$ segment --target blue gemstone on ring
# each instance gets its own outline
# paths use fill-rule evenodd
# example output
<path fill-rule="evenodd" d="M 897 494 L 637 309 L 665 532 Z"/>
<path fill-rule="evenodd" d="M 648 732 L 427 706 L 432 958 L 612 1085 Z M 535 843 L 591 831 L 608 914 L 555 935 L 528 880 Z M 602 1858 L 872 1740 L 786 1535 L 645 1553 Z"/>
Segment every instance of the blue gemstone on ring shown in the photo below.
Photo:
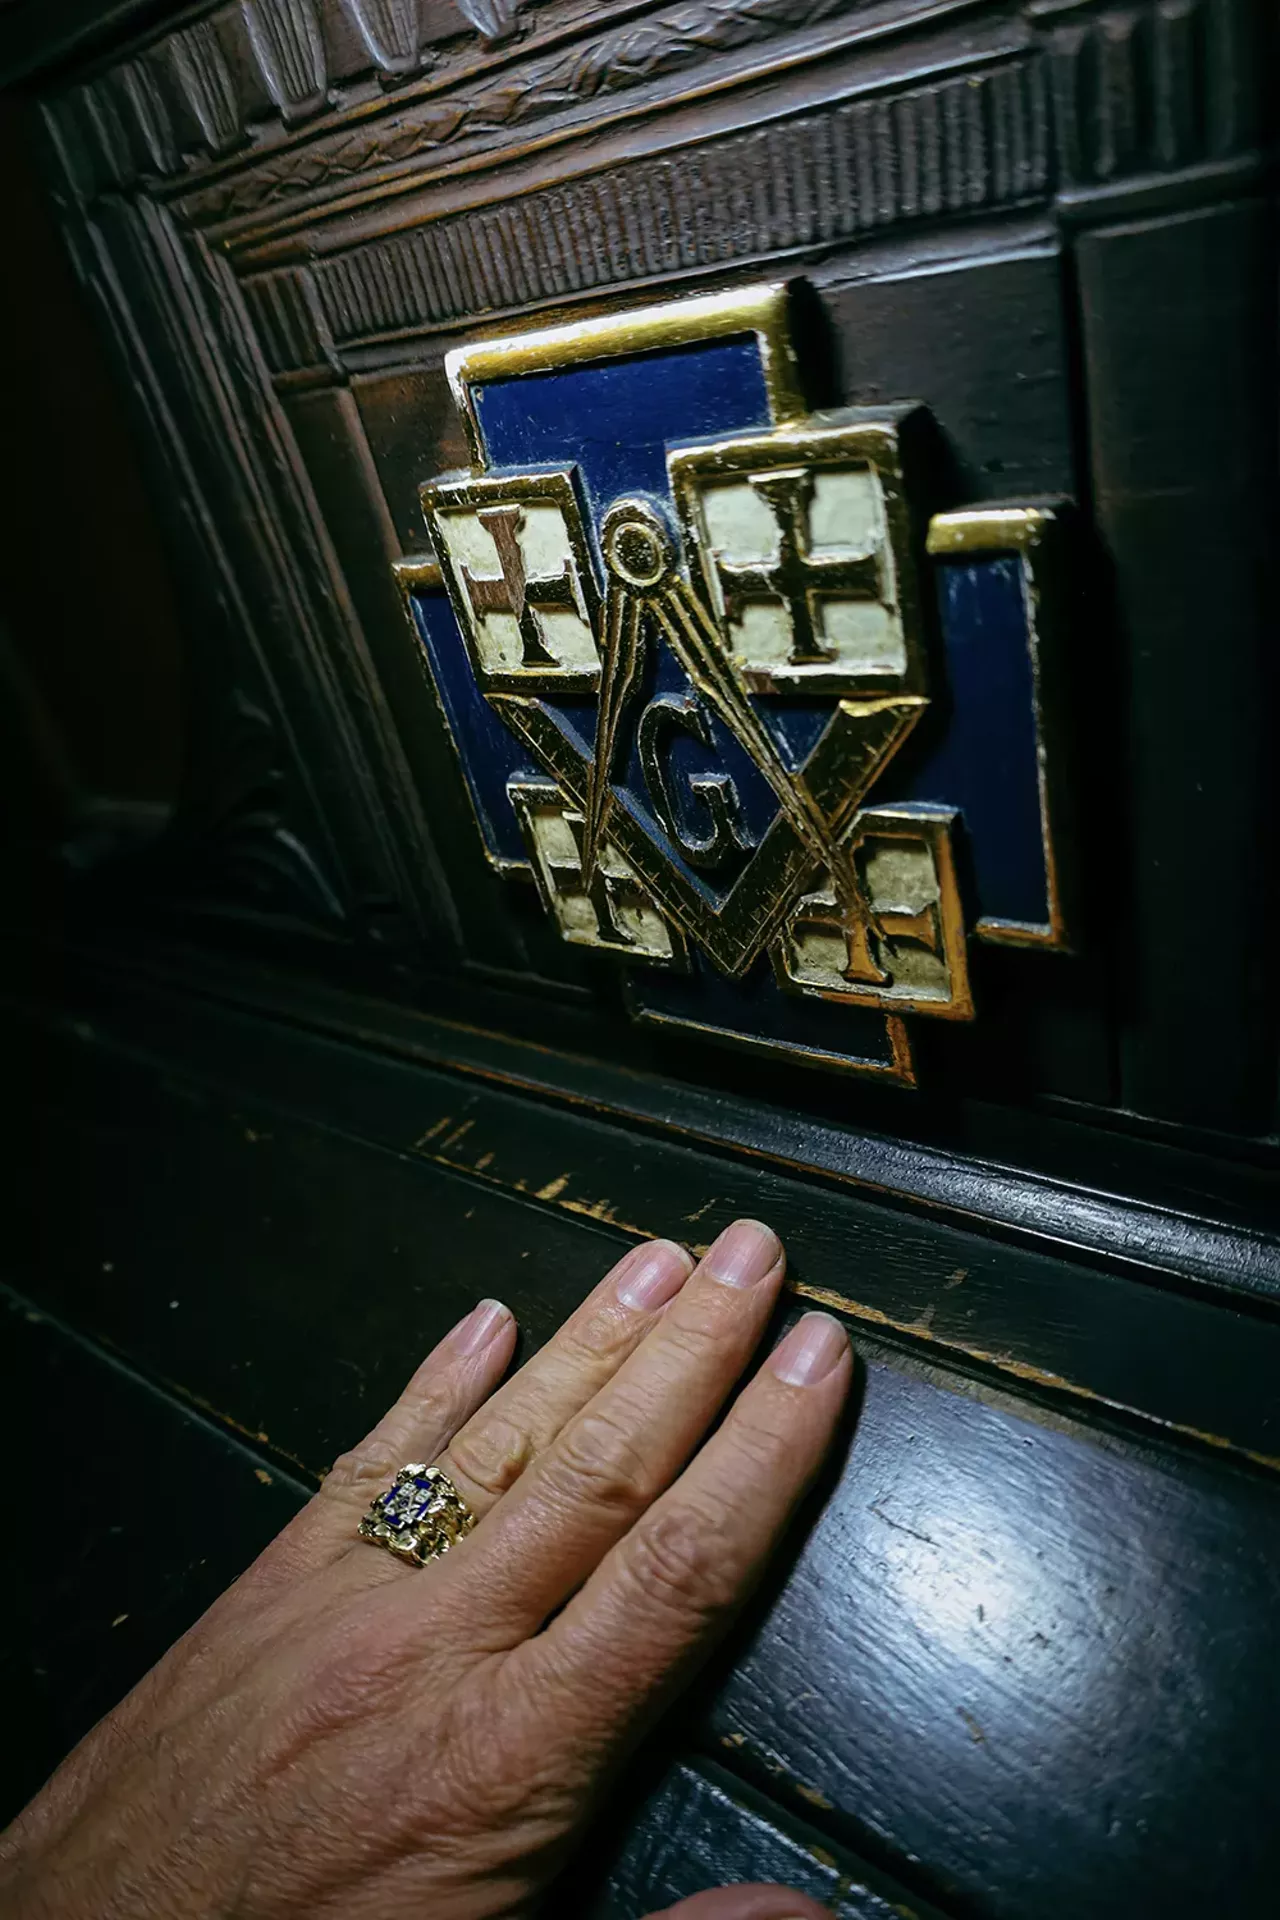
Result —
<path fill-rule="evenodd" d="M 477 1523 L 446 1474 L 430 1468 L 402 1470 L 392 1485 L 376 1495 L 358 1530 L 361 1538 L 383 1546 L 421 1566 L 445 1552 Z"/>
<path fill-rule="evenodd" d="M 435 1491 L 429 1482 L 415 1479 L 399 1482 L 379 1497 L 378 1506 L 385 1521 L 394 1531 L 402 1532 L 417 1524 L 431 1508 Z"/>

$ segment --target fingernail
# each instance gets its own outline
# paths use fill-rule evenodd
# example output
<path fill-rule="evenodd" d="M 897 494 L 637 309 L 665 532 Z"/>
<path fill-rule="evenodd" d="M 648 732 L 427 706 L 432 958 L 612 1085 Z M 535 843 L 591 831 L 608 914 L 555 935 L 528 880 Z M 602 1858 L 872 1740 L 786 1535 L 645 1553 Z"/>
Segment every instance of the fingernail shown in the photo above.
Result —
<path fill-rule="evenodd" d="M 748 1218 L 735 1222 L 721 1233 L 703 1260 L 703 1267 L 716 1279 L 732 1287 L 746 1288 L 764 1278 L 775 1266 L 781 1253 L 781 1244 L 775 1233 L 763 1223 Z"/>
<path fill-rule="evenodd" d="M 676 1294 L 692 1270 L 693 1262 L 683 1248 L 671 1241 L 654 1241 L 635 1249 L 619 1278 L 617 1296 L 621 1303 L 631 1308 L 652 1311 L 662 1306 Z"/>
<path fill-rule="evenodd" d="M 849 1344 L 842 1325 L 828 1314 L 807 1313 L 787 1334 L 773 1354 L 770 1363 L 775 1374 L 784 1383 L 796 1386 L 810 1386 L 818 1383 L 834 1369 Z"/>
<path fill-rule="evenodd" d="M 511 1317 L 510 1310 L 500 1301 L 484 1298 L 454 1329 L 453 1342 L 456 1351 L 463 1356 L 471 1356 L 480 1352 L 495 1336 L 500 1329 Z"/>

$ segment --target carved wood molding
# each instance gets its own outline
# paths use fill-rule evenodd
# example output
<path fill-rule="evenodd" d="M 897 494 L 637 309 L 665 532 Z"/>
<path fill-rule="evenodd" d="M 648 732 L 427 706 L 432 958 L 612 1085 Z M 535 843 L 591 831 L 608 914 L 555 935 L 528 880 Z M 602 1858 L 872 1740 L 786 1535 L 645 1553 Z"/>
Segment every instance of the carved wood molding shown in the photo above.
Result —
<path fill-rule="evenodd" d="M 230 13 L 210 15 L 61 96 L 53 110 L 82 198 L 123 188 L 178 195 L 183 222 L 199 226 L 270 222 L 312 206 L 320 219 L 332 197 L 359 183 L 403 193 L 416 179 L 413 164 L 457 146 L 495 163 L 539 121 L 559 119 L 579 142 L 608 123 L 610 100 L 706 63 L 730 55 L 764 42 L 801 35 L 809 58 L 889 27 L 905 38 L 898 65 L 920 76 L 910 50 L 913 27 L 933 26 L 944 6 L 883 15 L 873 0 L 851 8 L 842 0 L 693 0 L 680 8 L 632 9 L 606 30 L 575 14 L 521 48 L 377 105 L 376 112 L 354 102 L 282 145 L 263 148 L 264 110 L 276 115 L 276 132 L 313 117 L 330 97 L 326 59 L 339 18 L 365 51 L 377 47 L 384 74 L 410 57 L 410 20 L 399 0 L 331 0 L 321 15 L 305 0 L 248 0 L 234 18 L 259 80 L 256 108 L 229 50 Z M 1100 8 L 1096 0 L 1032 0 L 1027 55 L 1042 68 L 1048 120 L 1046 173 L 1032 191 L 1047 192 L 1191 166 L 1245 151 L 1258 139 L 1261 111 L 1256 17 L 1247 0 L 1134 0 L 1129 6 Z M 868 226 L 861 207 L 834 236 L 848 237 Z M 488 215 L 475 226 L 476 247 L 492 244 Z M 613 284 L 622 274 L 594 277 L 587 261 L 581 284 Z M 909 190 L 902 197 L 902 218 L 917 217 Z M 739 63 L 730 78 L 740 84 L 752 77 Z M 448 279 L 448 241 L 441 240 L 442 270 Z M 531 282 L 541 289 L 548 276 L 535 268 Z"/>
<path fill-rule="evenodd" d="M 351 182 L 359 176 L 456 144 L 468 136 L 492 138 L 691 69 L 714 55 L 740 50 L 855 10 L 844 0 L 697 0 L 574 43 L 495 78 L 482 74 L 474 83 L 422 101 L 409 116 L 369 122 L 290 150 L 190 197 L 184 210 L 194 223 L 216 225 Z"/>
<path fill-rule="evenodd" d="M 1240 73 L 1246 52 L 1234 0 L 1162 0 L 1160 5 L 1100 13 L 1059 5 L 1042 23 L 1043 36 L 1024 56 L 935 76 L 926 84 L 889 90 L 598 171 L 491 205 L 443 215 L 301 267 L 247 277 L 245 285 L 265 353 L 275 373 L 331 364 L 345 346 L 401 332 L 429 330 L 614 287 L 772 258 L 911 225 L 1010 208 L 1116 180 L 1213 162 L 1240 150 L 1258 135 Z"/>
<path fill-rule="evenodd" d="M 1129 174 L 1170 170 L 1239 153 L 1261 137 L 1262 91 L 1250 68 L 1259 52 L 1259 13 L 1244 0 L 1156 0 L 1156 4 L 1097 9 L 1076 0 L 1049 0 L 1029 11 L 1042 32 L 1050 80 L 1059 175 L 1063 186 L 1108 181 Z"/>
<path fill-rule="evenodd" d="M 519 0 L 434 0 L 433 13 L 454 18 L 441 50 L 426 45 L 419 0 L 244 0 L 176 30 L 62 96 L 68 129 L 85 135 L 86 195 L 133 183 L 141 171 L 184 192 L 208 174 L 208 193 L 189 202 L 188 217 L 208 223 L 263 207 L 476 132 L 493 133 L 685 70 L 707 58 L 874 5 L 874 0 L 742 0 L 699 0 L 655 11 L 654 0 L 616 6 L 606 31 L 591 0 L 571 0 L 540 10 L 539 27 L 518 48 L 506 46 L 518 24 Z M 387 85 L 425 70 L 431 77 L 387 96 Z M 467 29 L 473 39 L 460 48 L 457 36 Z M 977 0 L 942 0 L 945 9 Z"/>
<path fill-rule="evenodd" d="M 1050 149 L 1043 76 L 1038 62 L 1022 59 L 802 116 L 530 194 L 494 207 L 447 218 L 306 267 L 253 277 L 245 285 L 268 360 L 276 372 L 325 361 L 328 347 L 397 331 L 455 324 L 467 318 L 619 285 L 824 245 L 917 220 L 960 215 L 1044 197 L 1049 183 Z"/>
<path fill-rule="evenodd" d="M 82 894 L 96 891 L 117 910 L 126 899 L 146 917 L 199 916 L 333 939 L 351 935 L 349 911 L 313 850 L 290 823 L 291 774 L 278 720 L 239 686 L 231 686 L 202 719 L 207 772 L 190 784 L 175 814 L 159 838 L 141 847 L 71 848 Z"/>
<path fill-rule="evenodd" d="M 174 500 L 209 499 L 202 546 L 245 663 L 245 683 L 290 740 L 301 718 L 300 764 L 324 768 L 298 808 L 358 871 L 333 883 L 336 897 L 394 900 L 451 943 L 457 937 L 416 783 L 297 436 L 271 378 L 336 381 L 374 344 L 617 289 L 815 252 L 845 253 L 868 238 L 989 216 L 1253 154 L 1263 70 L 1251 0 L 1038 0 L 1023 11 L 984 0 L 700 0 L 612 7 L 604 27 L 587 0 L 550 0 L 523 41 L 508 0 L 247 0 L 202 14 L 44 102 L 68 192 L 67 217 L 150 412 L 151 439 L 183 464 Z M 253 259 L 248 229 L 271 237 Z M 491 36 L 477 58 L 475 24 Z M 237 246 L 227 222 L 245 214 Z"/>
<path fill-rule="evenodd" d="M 325 935 L 362 936 L 373 908 L 387 927 L 407 915 L 452 938 L 432 900 L 443 897 L 420 805 L 297 449 L 271 389 L 238 285 L 226 263 L 179 234 L 168 212 L 141 198 L 68 214 L 67 230 L 79 276 L 107 322 L 161 474 L 190 637 L 186 792 L 163 851 L 163 869 L 185 899 L 197 875 L 203 909 L 238 916 L 246 905 Z M 229 700 L 240 716 L 260 715 L 273 743 L 270 777 L 245 784 L 243 743 L 265 726 L 226 727 Z M 244 789 L 243 804 L 227 805 L 227 788 Z"/>

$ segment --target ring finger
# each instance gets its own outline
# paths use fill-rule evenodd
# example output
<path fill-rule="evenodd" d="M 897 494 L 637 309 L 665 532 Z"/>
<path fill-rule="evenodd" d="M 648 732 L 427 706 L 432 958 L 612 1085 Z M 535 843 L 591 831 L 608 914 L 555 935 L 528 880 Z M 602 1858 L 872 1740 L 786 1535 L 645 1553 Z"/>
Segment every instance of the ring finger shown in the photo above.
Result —
<path fill-rule="evenodd" d="M 401 1467 L 416 1460 L 431 1460 L 495 1388 L 508 1367 L 516 1339 L 516 1324 L 508 1308 L 494 1300 L 481 1300 L 424 1359 L 403 1392 L 373 1429 L 355 1446 L 336 1460 L 317 1494 L 288 1525 L 268 1550 L 280 1573 L 309 1573 L 346 1556 L 356 1537 L 357 1524 L 375 1495 L 387 1487 Z"/>
<path fill-rule="evenodd" d="M 639 1344 L 693 1268 L 691 1257 L 673 1242 L 653 1240 L 632 1249 L 610 1271 L 552 1339 L 495 1393 L 515 1343 L 515 1322 L 499 1302 L 482 1302 L 426 1359 L 401 1397 L 365 1439 L 336 1463 L 319 1496 L 287 1531 L 306 1535 L 295 1543 L 312 1559 L 330 1560 L 361 1548 L 356 1563 L 367 1577 L 387 1576 L 396 1563 L 367 1557 L 356 1535 L 357 1522 L 372 1498 L 389 1484 L 400 1467 L 416 1459 L 436 1463 L 451 1477 L 465 1503 L 481 1518 Z"/>
<path fill-rule="evenodd" d="M 605 1277 L 558 1332 L 525 1366 L 456 1431 L 436 1462 L 448 1474 L 478 1518 L 482 1518 L 635 1351 L 692 1272 L 695 1263 L 680 1245 L 657 1239 L 632 1249 Z"/>

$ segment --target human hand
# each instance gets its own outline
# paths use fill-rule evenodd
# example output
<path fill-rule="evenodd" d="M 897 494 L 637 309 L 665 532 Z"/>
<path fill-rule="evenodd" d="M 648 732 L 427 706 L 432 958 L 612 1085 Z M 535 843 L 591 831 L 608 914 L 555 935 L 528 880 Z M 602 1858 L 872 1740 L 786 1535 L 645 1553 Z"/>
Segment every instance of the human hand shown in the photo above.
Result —
<path fill-rule="evenodd" d="M 807 1314 L 762 1366 L 712 1437 L 696 1450 L 759 1342 L 783 1283 L 783 1250 L 767 1227 L 738 1221 L 697 1266 L 674 1243 L 648 1242 L 627 1254 L 548 1344 L 500 1389 L 516 1336 L 510 1312 L 484 1301 L 424 1361 L 400 1400 L 250 1568 L 78 1748 L 0 1843 L 0 1909 L 15 1920 L 324 1920 L 476 1920 L 525 1912 L 558 1870 L 611 1774 L 746 1597 L 825 1454 L 852 1376 L 851 1352 L 837 1321 Z M 355 1530 L 370 1501 L 409 1460 L 436 1460 L 480 1519 L 475 1532 L 421 1570 L 360 1542 Z M 699 1895 L 668 1911 L 683 1920 L 815 1920 L 823 1909 L 785 1889 L 737 1888 Z"/>

